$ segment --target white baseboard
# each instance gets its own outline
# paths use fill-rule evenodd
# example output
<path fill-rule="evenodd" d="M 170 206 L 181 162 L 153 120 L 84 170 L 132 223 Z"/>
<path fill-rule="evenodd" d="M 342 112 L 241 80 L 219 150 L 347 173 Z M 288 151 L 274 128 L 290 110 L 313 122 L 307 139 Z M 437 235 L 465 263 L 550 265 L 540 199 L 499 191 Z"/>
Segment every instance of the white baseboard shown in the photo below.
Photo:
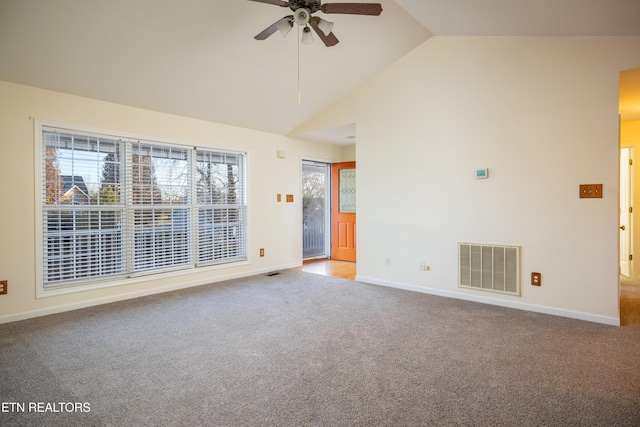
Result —
<path fill-rule="evenodd" d="M 247 271 L 186 282 L 177 283 L 170 285 L 147 289 L 117 294 L 110 296 L 86 300 L 79 302 L 23 312 L 19 313 L 0 316 L 0 324 L 2 324 L 59 313 L 120 301 L 183 289 L 215 283 L 235 279 L 296 267 L 301 264 L 297 264 L 285 265 L 256 270 Z"/>
<path fill-rule="evenodd" d="M 38 317 L 90 307 L 120 301 L 214 283 L 266 273 L 273 271 L 299 267 L 300 263 L 291 264 L 219 276 L 187 282 L 176 283 L 171 285 L 118 294 L 74 303 L 0 316 L 0 324 L 8 323 Z M 361 276 L 356 276 L 356 280 L 360 282 L 434 295 L 511 308 L 593 322 L 614 326 L 620 326 L 620 320 L 617 318 L 563 309 L 475 295 L 452 291 L 430 288 L 409 284 L 394 282 Z"/>
<path fill-rule="evenodd" d="M 507 300 L 446 290 L 430 288 L 409 284 L 394 282 L 361 276 L 356 276 L 357 281 L 370 284 L 395 288 L 428 294 L 458 299 L 487 304 L 557 316 L 581 320 L 615 326 L 620 326 L 620 319 L 612 317 L 593 314 L 570 310 L 525 303 L 515 301 Z"/>

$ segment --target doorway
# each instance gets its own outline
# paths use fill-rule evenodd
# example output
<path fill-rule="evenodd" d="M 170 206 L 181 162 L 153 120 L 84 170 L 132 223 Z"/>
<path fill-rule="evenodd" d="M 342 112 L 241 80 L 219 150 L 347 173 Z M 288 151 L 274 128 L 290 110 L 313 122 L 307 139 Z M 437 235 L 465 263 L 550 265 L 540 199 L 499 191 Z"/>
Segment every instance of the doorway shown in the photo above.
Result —
<path fill-rule="evenodd" d="M 302 160 L 302 204 L 303 222 L 303 260 L 323 258 L 330 258 L 330 180 L 331 164 L 308 160 Z"/>
<path fill-rule="evenodd" d="M 619 189 L 620 210 L 619 231 L 619 303 L 620 324 L 624 326 L 640 327 L 640 274 L 639 261 L 633 259 L 633 252 L 637 242 L 634 217 L 638 214 L 633 205 L 635 191 L 640 187 L 635 185 L 634 166 L 635 161 L 634 157 L 636 150 L 640 145 L 640 68 L 620 72 L 619 112 L 620 116 L 620 174 Z"/>

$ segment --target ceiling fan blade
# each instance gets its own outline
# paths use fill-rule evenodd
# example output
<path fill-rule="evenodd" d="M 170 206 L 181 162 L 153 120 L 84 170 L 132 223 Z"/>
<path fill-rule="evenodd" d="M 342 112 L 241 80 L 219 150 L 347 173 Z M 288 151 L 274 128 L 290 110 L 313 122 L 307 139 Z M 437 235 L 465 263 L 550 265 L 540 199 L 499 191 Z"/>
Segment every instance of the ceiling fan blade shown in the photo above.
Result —
<path fill-rule="evenodd" d="M 289 3 L 287 1 L 279 0 L 248 0 L 250 1 L 259 2 L 276 5 L 283 7 L 289 7 Z"/>
<path fill-rule="evenodd" d="M 309 24 L 315 31 L 319 37 L 324 43 L 328 48 L 335 45 L 340 42 L 335 35 L 331 32 L 327 35 L 318 27 L 318 23 L 321 19 L 318 17 L 314 17 L 310 20 Z"/>
<path fill-rule="evenodd" d="M 322 4 L 321 8 L 322 12 L 329 14 L 333 13 L 338 14 L 347 14 L 370 15 L 377 16 L 381 14 L 382 10 L 381 4 L 377 3 L 330 3 L 326 4 Z"/>
<path fill-rule="evenodd" d="M 293 15 L 289 15 L 284 17 L 277 21 L 275 23 L 268 27 L 260 33 L 255 36 L 254 39 L 259 40 L 264 40 L 270 36 L 277 31 L 278 31 L 278 26 L 281 22 L 292 21 L 293 19 Z"/>

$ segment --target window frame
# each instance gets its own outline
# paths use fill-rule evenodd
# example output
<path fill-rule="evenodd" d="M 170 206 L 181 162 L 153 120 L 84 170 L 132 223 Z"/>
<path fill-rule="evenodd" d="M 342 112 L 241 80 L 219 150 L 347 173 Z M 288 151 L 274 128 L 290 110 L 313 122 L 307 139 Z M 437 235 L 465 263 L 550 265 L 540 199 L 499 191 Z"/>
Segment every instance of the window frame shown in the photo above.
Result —
<path fill-rule="evenodd" d="M 249 264 L 248 245 L 248 151 L 229 148 L 198 146 L 179 141 L 122 132 L 92 128 L 38 119 L 34 119 L 35 163 L 35 241 L 36 298 L 39 298 L 136 283 L 235 267 Z M 45 241 L 46 235 L 44 216 L 47 206 L 44 193 L 45 141 L 44 134 L 46 130 L 51 130 L 89 137 L 107 138 L 122 140 L 125 147 L 123 155 L 128 158 L 120 163 L 130 168 L 132 149 L 136 142 L 188 151 L 189 204 L 174 206 L 179 209 L 184 205 L 188 213 L 188 249 L 190 260 L 188 264 L 165 268 L 136 271 L 134 267 L 134 212 L 144 205 L 131 205 L 132 190 L 130 170 L 123 172 L 127 179 L 124 197 L 129 199 L 119 205 L 123 212 L 123 253 L 125 270 L 122 274 L 73 280 L 64 280 L 54 285 L 45 283 Z M 203 205 L 199 204 L 196 195 L 196 159 L 199 152 L 238 156 L 238 180 L 240 187 L 236 207 L 244 213 L 239 227 L 241 231 L 240 255 L 233 258 L 203 263 L 198 262 L 199 241 L 198 222 L 198 211 Z M 193 285 L 184 283 L 171 288 L 178 288 Z M 98 209 L 94 206 L 85 205 L 91 209 Z"/>

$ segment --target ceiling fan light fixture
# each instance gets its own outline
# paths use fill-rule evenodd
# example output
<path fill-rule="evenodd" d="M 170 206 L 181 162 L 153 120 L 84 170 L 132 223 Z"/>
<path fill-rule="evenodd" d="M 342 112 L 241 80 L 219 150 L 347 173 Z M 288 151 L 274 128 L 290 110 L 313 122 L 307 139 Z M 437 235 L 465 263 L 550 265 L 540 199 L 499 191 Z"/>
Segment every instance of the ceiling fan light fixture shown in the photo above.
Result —
<path fill-rule="evenodd" d="M 311 16 L 310 11 L 304 8 L 299 8 L 295 11 L 294 16 L 294 20 L 298 25 L 302 26 L 306 26 L 308 23 L 310 19 Z"/>
<path fill-rule="evenodd" d="M 301 39 L 301 43 L 307 45 L 311 44 L 315 41 L 312 35 L 311 30 L 308 26 L 305 26 L 303 30 L 302 38 Z"/>
<path fill-rule="evenodd" d="M 281 21 L 277 26 L 278 31 L 282 34 L 283 37 L 286 37 L 293 27 L 293 22 L 291 21 Z"/>
<path fill-rule="evenodd" d="M 318 24 L 318 28 L 327 36 L 332 32 L 332 29 L 335 23 L 319 18 Z"/>

